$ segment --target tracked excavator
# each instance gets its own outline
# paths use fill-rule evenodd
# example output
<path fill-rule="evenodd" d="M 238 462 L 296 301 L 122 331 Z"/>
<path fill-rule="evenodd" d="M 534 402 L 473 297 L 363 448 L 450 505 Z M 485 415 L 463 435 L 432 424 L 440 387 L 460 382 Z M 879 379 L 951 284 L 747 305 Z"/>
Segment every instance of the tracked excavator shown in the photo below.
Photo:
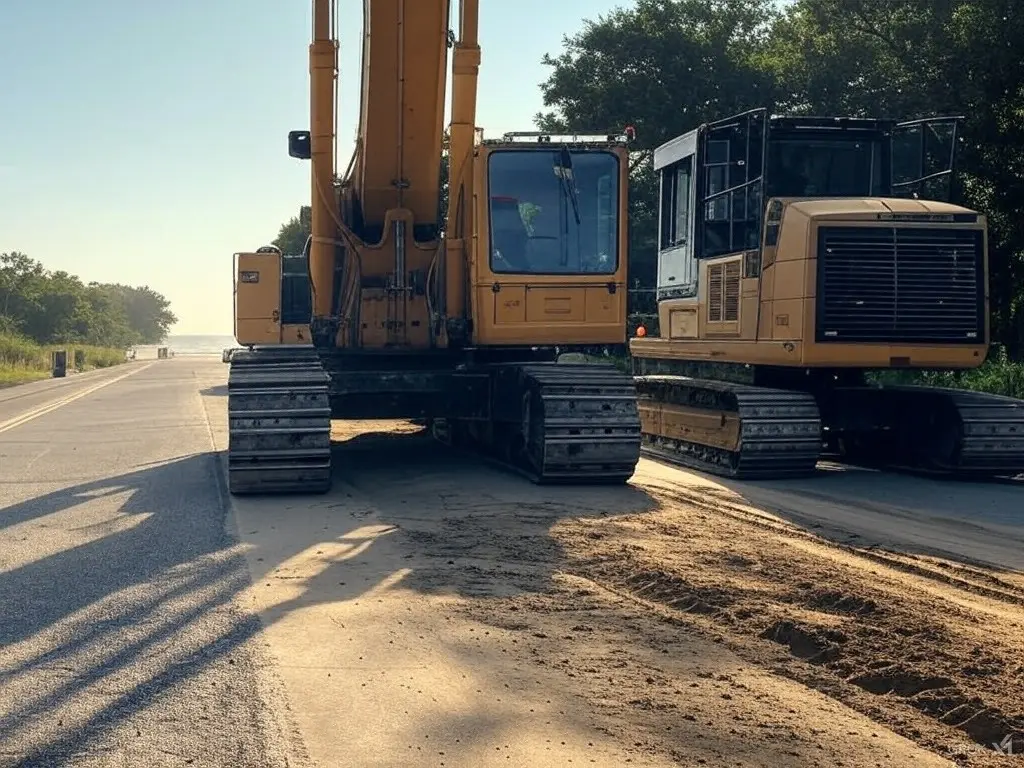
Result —
<path fill-rule="evenodd" d="M 810 474 L 822 456 L 873 467 L 969 477 L 1013 476 L 1024 471 L 1024 401 L 996 395 L 925 386 L 877 386 L 867 378 L 873 370 L 972 369 L 984 363 L 990 346 L 986 218 L 952 202 L 959 117 L 940 117 L 910 121 L 780 116 L 756 109 L 696 128 L 658 147 L 653 156 L 661 187 L 657 336 L 639 332 L 629 343 L 638 391 L 644 454 L 731 478 L 773 478 Z"/>
<path fill-rule="evenodd" d="M 585 136 L 557 136 L 524 131 L 487 140 L 475 124 L 478 69 L 478 0 L 462 0 L 453 26 L 448 0 L 365 0 L 359 121 L 355 153 L 344 176 L 336 176 L 337 9 L 332 0 L 313 0 L 310 57 L 310 129 L 289 133 L 289 156 L 311 162 L 311 235 L 303 258 L 306 274 L 287 267 L 287 256 L 272 246 L 234 255 L 235 335 L 241 349 L 231 357 L 228 388 L 230 491 L 235 494 L 325 492 L 331 487 L 330 419 L 414 419 L 430 424 L 436 437 L 479 453 L 538 482 L 622 483 L 632 475 L 640 454 L 640 425 L 632 376 L 610 365 L 559 362 L 560 355 L 578 349 L 626 343 L 626 226 L 629 130 Z M 451 53 L 452 106 L 448 135 L 448 214 L 440 220 L 448 49 Z"/>

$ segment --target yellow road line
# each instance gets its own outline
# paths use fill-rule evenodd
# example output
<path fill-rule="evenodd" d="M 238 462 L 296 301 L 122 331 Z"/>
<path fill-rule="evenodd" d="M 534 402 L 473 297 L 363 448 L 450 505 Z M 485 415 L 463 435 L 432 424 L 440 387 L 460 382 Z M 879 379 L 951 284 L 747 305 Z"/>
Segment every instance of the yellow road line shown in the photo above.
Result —
<path fill-rule="evenodd" d="M 153 362 L 111 379 L 102 381 L 97 384 L 31 410 L 5 422 L 0 423 L 0 433 L 7 431 L 51 412 L 63 406 L 138 373 L 152 366 Z"/>

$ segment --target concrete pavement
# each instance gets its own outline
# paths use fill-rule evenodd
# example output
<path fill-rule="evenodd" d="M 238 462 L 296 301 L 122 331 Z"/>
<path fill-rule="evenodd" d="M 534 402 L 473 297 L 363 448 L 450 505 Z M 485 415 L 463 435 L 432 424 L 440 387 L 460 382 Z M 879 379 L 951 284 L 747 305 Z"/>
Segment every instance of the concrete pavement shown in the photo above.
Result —
<path fill-rule="evenodd" d="M 91 370 L 81 374 L 73 374 L 63 378 L 46 379 L 11 387 L 0 388 L 0 430 L 13 419 L 22 419 L 32 412 L 68 399 L 94 387 L 108 384 L 122 376 L 148 364 L 141 362 L 133 362 L 111 368 Z"/>

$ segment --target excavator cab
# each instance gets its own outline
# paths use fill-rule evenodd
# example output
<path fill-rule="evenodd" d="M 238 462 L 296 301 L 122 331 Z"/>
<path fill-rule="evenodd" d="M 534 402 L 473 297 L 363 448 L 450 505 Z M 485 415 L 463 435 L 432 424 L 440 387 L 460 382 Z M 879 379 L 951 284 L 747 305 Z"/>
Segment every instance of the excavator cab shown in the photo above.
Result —
<path fill-rule="evenodd" d="M 609 345 L 626 343 L 626 213 L 628 174 L 627 135 L 562 136 L 528 132 L 506 134 L 499 140 L 479 142 L 475 160 L 483 205 L 477 212 L 479 241 L 487 246 L 475 252 L 473 322 L 475 342 L 482 344 Z"/>

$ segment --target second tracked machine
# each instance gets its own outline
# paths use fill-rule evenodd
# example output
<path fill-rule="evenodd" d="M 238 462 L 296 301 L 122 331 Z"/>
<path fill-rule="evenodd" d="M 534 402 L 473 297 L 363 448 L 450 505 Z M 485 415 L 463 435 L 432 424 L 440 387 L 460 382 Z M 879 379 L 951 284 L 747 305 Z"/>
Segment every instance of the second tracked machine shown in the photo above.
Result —
<path fill-rule="evenodd" d="M 480 50 L 477 38 L 479 0 L 462 0 L 456 23 L 449 23 L 449 0 L 365 0 L 358 143 L 346 174 L 335 174 L 337 45 L 335 0 L 314 0 L 310 60 L 310 129 L 289 134 L 289 155 L 311 161 L 311 234 L 306 255 L 307 275 L 296 275 L 276 248 L 235 254 L 235 339 L 246 348 L 232 355 L 229 379 L 229 482 L 231 493 L 327 491 L 331 485 L 330 419 L 412 419 L 430 423 L 438 436 L 484 454 L 538 482 L 626 482 L 640 456 L 640 426 L 632 377 L 610 365 L 556 362 L 560 354 L 577 348 L 626 344 L 626 218 L 629 131 L 587 136 L 556 136 L 522 132 L 487 141 L 474 125 Z M 449 48 L 452 90 L 446 216 L 440 216 Z"/>
<path fill-rule="evenodd" d="M 958 118 L 943 117 L 904 122 L 868 119 L 770 116 L 758 108 L 699 128 L 658 147 L 653 157 L 661 188 L 657 338 L 642 334 L 629 342 L 638 389 L 644 453 L 672 462 L 732 478 L 773 478 L 809 474 L 824 455 L 860 465 L 969 477 L 1013 476 L 1024 472 L 1024 401 L 996 395 L 925 386 L 875 386 L 867 378 L 872 371 L 900 369 L 964 370 L 982 365 L 990 348 L 986 217 L 952 202 Z"/>

